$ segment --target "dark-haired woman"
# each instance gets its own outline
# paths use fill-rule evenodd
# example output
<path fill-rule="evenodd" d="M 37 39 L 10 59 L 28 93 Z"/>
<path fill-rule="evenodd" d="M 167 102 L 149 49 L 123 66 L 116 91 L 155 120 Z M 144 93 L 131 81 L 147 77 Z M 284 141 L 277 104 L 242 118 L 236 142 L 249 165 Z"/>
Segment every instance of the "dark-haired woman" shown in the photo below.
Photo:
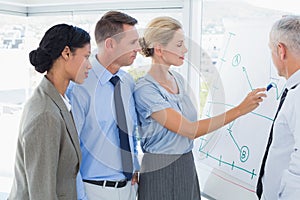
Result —
<path fill-rule="evenodd" d="M 71 107 L 65 95 L 65 92 L 71 80 L 78 83 L 82 83 L 87 76 L 91 66 L 88 60 L 90 53 L 90 37 L 88 33 L 82 29 L 65 24 L 60 24 L 52 27 L 46 32 L 40 43 L 38 48 L 30 53 L 30 61 L 37 71 L 41 73 L 47 72 L 32 96 L 25 105 L 21 120 L 16 154 L 15 167 L 15 176 L 9 200 L 17 199 L 38 200 L 77 199 L 76 186 L 76 177 L 81 160 L 81 156 L 77 132 L 71 114 Z"/>

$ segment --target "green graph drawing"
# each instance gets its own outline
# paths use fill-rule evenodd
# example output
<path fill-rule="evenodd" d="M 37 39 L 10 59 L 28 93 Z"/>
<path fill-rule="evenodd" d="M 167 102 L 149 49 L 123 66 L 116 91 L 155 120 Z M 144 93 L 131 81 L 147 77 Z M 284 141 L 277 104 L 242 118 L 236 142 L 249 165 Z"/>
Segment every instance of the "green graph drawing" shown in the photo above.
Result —
<path fill-rule="evenodd" d="M 231 170 L 239 170 L 248 174 L 252 180 L 257 174 L 255 169 L 247 169 L 241 166 L 236 165 L 234 161 L 227 161 L 222 159 L 223 155 L 215 156 L 211 155 L 205 148 L 210 141 L 204 137 L 200 139 L 200 146 L 198 150 L 200 153 L 204 155 L 206 159 L 211 159 L 217 162 L 219 166 L 225 165 L 231 168 Z M 231 140 L 234 145 L 238 150 L 239 154 L 240 162 L 244 163 L 247 162 L 251 152 L 247 145 L 240 145 L 239 142 L 235 139 L 233 129 L 235 122 L 234 121 L 228 125 L 226 130 L 229 135 Z M 254 90 L 251 81 L 251 79 L 248 74 L 246 65 L 241 67 L 242 55 L 238 53 L 232 57 L 231 62 L 231 66 L 238 70 L 242 70 L 242 73 L 249 87 L 249 92 Z M 227 61 L 226 60 L 227 51 L 231 41 L 236 35 L 236 34 L 229 32 L 227 41 L 225 45 L 225 49 L 223 54 L 220 59 L 219 72 L 223 66 Z M 270 73 L 269 78 L 273 87 L 276 91 L 275 92 L 276 96 L 276 100 L 278 100 L 282 94 L 283 90 L 279 91 L 277 84 L 279 80 L 271 76 L 271 69 L 272 65 L 270 65 Z M 223 105 L 229 108 L 235 107 L 234 105 L 226 104 L 227 103 L 208 101 L 209 106 L 206 113 L 206 117 L 211 117 L 210 115 L 213 105 Z M 269 117 L 255 112 L 251 112 L 251 114 L 261 118 L 267 120 L 273 121 L 273 119 Z M 211 95 L 213 95 L 218 91 L 218 86 L 213 85 L 211 89 Z"/>

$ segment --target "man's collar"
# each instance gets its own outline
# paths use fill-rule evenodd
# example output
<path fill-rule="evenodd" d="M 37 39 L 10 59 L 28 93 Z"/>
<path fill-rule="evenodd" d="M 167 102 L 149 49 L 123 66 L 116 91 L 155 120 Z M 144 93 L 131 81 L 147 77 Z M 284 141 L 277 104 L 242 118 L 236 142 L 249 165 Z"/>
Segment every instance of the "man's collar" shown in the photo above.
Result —
<path fill-rule="evenodd" d="M 120 69 L 116 74 L 113 74 L 109 71 L 98 61 L 96 55 L 98 54 L 94 54 L 91 59 L 92 70 L 93 70 L 98 79 L 102 85 L 106 84 L 113 76 L 118 75 L 121 81 L 123 82 L 124 77 L 123 77 L 125 72 L 124 71 Z"/>

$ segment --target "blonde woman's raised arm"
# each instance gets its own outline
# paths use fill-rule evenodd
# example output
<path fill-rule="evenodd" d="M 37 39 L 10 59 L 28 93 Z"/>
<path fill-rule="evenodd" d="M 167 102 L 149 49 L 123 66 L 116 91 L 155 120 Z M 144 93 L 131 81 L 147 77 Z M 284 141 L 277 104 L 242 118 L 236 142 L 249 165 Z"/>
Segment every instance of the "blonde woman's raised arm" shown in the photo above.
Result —
<path fill-rule="evenodd" d="M 209 118 L 193 122 L 190 121 L 183 116 L 175 110 L 171 108 L 166 109 L 152 113 L 151 117 L 163 126 L 171 131 L 192 139 L 202 136 L 208 133 L 218 129 L 227 124 L 231 122 L 239 117 L 252 111 L 259 106 L 259 103 L 263 101 L 263 97 L 266 97 L 266 94 L 262 92 L 265 91 L 265 88 L 259 88 L 254 90 L 248 94 L 244 100 L 237 106 L 233 108 L 222 114 Z"/>

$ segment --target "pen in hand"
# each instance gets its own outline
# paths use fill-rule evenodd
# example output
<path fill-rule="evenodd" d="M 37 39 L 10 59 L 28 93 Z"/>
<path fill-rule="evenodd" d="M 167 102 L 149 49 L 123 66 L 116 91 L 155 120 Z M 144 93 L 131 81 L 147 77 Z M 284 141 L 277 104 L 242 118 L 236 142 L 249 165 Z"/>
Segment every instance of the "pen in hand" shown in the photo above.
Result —
<path fill-rule="evenodd" d="M 273 87 L 274 87 L 273 83 L 271 83 L 266 87 L 266 91 L 268 91 Z"/>

